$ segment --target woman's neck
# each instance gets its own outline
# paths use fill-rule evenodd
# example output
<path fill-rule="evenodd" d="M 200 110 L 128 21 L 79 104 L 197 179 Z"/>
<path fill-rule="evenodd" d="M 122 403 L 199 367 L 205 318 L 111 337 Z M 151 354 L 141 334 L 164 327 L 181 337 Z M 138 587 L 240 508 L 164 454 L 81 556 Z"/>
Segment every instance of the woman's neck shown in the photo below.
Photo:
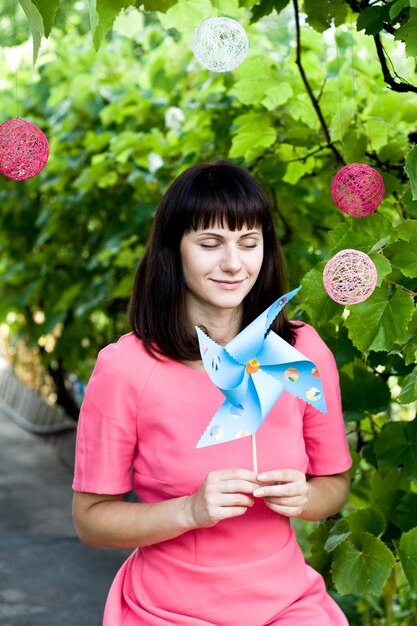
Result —
<path fill-rule="evenodd" d="M 241 309 L 226 309 L 220 312 L 218 310 L 214 316 L 206 312 L 200 312 L 199 314 L 190 316 L 193 326 L 198 326 L 204 329 L 211 339 L 220 345 L 225 345 L 233 339 L 237 335 L 240 330 L 242 314 Z"/>

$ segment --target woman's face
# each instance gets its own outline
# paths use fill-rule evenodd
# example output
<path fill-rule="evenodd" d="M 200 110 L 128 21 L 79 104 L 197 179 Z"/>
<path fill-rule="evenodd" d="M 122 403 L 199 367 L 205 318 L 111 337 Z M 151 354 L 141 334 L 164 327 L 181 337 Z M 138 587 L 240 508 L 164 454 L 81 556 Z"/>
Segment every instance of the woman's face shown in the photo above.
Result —
<path fill-rule="evenodd" d="M 232 231 L 217 224 L 206 229 L 193 230 L 183 235 L 180 246 L 183 271 L 187 292 L 187 303 L 191 317 L 202 313 L 213 314 L 221 310 L 238 308 L 257 280 L 263 262 L 263 240 L 261 228 L 244 229 Z"/>

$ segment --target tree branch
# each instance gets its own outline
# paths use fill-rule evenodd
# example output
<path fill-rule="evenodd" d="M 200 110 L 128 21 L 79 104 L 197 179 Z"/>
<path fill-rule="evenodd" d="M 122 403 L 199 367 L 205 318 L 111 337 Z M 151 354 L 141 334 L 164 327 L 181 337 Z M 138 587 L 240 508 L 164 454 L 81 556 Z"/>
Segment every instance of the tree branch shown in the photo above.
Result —
<path fill-rule="evenodd" d="M 390 73 L 387 62 L 386 53 L 384 48 L 379 33 L 374 38 L 377 54 L 381 67 L 382 72 L 385 83 L 394 91 L 399 92 L 412 92 L 417 93 L 417 87 L 407 82 L 396 82 L 394 78 Z"/>
<path fill-rule="evenodd" d="M 314 94 L 314 93 L 308 80 L 301 60 L 301 36 L 299 14 L 298 0 L 293 0 L 294 12 L 295 12 L 296 32 L 296 64 L 299 70 L 300 74 L 302 80 L 313 107 L 316 113 L 325 136 L 328 147 L 331 149 L 337 161 L 344 164 L 345 162 L 342 156 L 332 142 L 329 130 L 325 121 L 318 101 Z"/>

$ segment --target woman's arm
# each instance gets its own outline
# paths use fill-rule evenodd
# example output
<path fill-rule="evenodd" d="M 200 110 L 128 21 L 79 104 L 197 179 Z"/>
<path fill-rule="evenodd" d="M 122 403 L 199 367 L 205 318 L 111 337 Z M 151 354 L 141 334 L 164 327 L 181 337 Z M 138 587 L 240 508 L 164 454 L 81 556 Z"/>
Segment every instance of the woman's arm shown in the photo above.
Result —
<path fill-rule="evenodd" d="M 100 495 L 75 491 L 73 501 L 73 511 L 74 525 L 78 535 L 83 542 L 94 547 L 116 547 L 127 548 L 145 546 L 171 539 L 196 528 L 213 526 L 221 520 L 242 515 L 253 505 L 252 493 L 259 485 L 254 472 L 244 469 L 227 469 L 209 472 L 198 491 L 193 494 L 155 503 L 137 503 L 125 502 L 120 495 Z"/>
<path fill-rule="evenodd" d="M 254 497 L 262 497 L 268 506 L 277 513 L 287 517 L 294 517 L 311 521 L 317 521 L 338 513 L 346 502 L 349 491 L 349 481 L 348 472 L 326 476 L 307 476 L 298 470 L 286 469 L 266 472 L 258 476 L 259 483 L 266 483 L 254 491 Z"/>

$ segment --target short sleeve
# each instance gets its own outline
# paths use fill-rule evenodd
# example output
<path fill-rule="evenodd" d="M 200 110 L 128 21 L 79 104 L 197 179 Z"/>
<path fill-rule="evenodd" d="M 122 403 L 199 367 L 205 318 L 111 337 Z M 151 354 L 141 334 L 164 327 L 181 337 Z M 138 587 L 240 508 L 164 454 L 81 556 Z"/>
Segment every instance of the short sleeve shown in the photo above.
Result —
<path fill-rule="evenodd" d="M 128 355 L 119 344 L 110 344 L 99 353 L 96 364 L 86 389 L 84 400 L 81 407 L 77 435 L 73 489 L 77 491 L 104 494 L 121 494 L 131 490 L 131 469 L 133 457 L 137 443 L 137 428 L 138 392 L 134 387 L 128 374 Z"/>
<path fill-rule="evenodd" d="M 338 370 L 332 353 L 318 334 L 311 326 L 303 325 L 299 330 L 295 347 L 317 365 L 323 387 L 327 409 L 327 413 L 323 413 L 306 402 L 303 420 L 304 440 L 309 461 L 307 473 L 315 476 L 336 474 L 348 470 L 352 463 L 347 440 L 342 410 Z"/>

